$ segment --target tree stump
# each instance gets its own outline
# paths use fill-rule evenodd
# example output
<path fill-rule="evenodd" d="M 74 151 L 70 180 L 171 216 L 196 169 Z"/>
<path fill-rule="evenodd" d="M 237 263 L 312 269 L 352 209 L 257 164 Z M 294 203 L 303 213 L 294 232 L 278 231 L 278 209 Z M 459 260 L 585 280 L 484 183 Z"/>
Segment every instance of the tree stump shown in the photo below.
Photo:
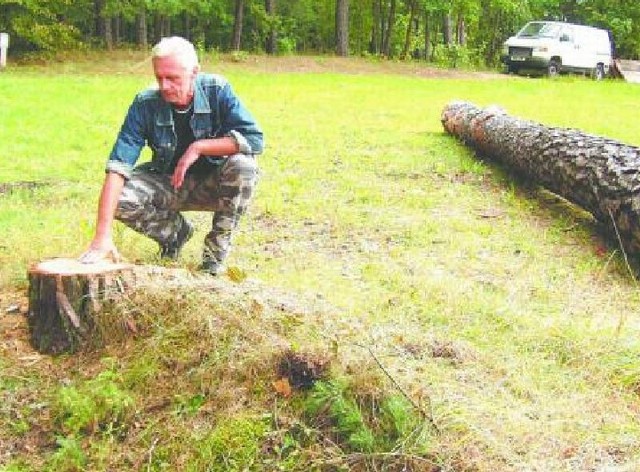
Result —
<path fill-rule="evenodd" d="M 134 282 L 133 264 L 102 262 L 91 264 L 83 264 L 74 259 L 64 259 L 60 258 L 41 262 L 28 269 L 29 287 L 29 299 L 28 322 L 32 344 L 39 352 L 48 354 L 71 353 L 85 346 L 98 347 L 104 343 L 95 317 L 102 309 L 104 303 L 117 299 L 123 295 Z"/>
<path fill-rule="evenodd" d="M 445 130 L 476 150 L 479 155 L 499 162 L 512 172 L 546 188 L 589 212 L 604 226 L 616 246 L 619 242 L 628 255 L 640 256 L 640 148 L 602 137 L 591 135 L 575 129 L 547 127 L 541 124 L 512 117 L 495 107 L 483 109 L 466 102 L 452 102 L 445 107 L 442 113 L 442 123 Z"/>

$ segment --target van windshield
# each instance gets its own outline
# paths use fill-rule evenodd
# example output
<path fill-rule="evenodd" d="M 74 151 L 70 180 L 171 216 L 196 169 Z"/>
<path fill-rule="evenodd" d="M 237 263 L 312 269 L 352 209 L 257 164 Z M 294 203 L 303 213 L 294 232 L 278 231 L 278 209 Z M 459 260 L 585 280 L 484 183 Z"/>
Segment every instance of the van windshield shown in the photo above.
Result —
<path fill-rule="evenodd" d="M 518 38 L 553 38 L 557 36 L 561 28 L 559 24 L 540 22 L 531 22 L 526 25 L 517 35 Z"/>

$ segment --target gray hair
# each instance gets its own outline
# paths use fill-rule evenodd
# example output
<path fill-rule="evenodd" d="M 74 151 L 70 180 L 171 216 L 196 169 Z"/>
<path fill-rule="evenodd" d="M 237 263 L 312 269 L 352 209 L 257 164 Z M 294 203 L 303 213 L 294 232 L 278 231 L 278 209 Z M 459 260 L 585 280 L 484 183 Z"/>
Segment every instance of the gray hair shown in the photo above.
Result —
<path fill-rule="evenodd" d="M 161 57 L 174 56 L 178 58 L 182 64 L 187 70 L 191 70 L 199 65 L 198 58 L 193 44 L 184 38 L 176 36 L 162 38 L 152 49 L 152 58 Z"/>

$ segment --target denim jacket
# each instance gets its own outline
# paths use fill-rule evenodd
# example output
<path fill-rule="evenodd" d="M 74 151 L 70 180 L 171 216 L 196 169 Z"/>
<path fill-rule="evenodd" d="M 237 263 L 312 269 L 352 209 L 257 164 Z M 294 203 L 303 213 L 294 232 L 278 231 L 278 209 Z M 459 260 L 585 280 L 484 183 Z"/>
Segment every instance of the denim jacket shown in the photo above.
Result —
<path fill-rule="evenodd" d="M 144 145 L 148 144 L 152 151 L 151 167 L 160 172 L 168 172 L 173 161 L 177 142 L 174 127 L 171 105 L 164 101 L 156 88 L 150 88 L 138 94 L 130 106 L 106 165 L 106 172 L 115 172 L 129 178 Z M 241 154 L 260 154 L 263 149 L 263 133 L 248 110 L 243 106 L 226 79 L 218 75 L 208 74 L 197 74 L 194 83 L 194 109 L 191 125 L 196 140 L 228 136 L 233 137 L 238 143 Z M 212 156 L 205 157 L 213 163 L 220 161 L 220 157 Z"/>

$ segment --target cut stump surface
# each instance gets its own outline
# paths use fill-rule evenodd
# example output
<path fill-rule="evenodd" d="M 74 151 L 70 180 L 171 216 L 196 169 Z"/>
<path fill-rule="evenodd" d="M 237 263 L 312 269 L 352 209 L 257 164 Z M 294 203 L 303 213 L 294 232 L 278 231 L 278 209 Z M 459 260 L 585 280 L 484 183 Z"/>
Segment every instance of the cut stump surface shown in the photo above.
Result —
<path fill-rule="evenodd" d="M 28 270 L 29 288 L 29 301 L 28 320 L 32 344 L 40 353 L 55 354 L 66 352 L 74 352 L 84 345 L 99 345 L 103 343 L 94 317 L 102 308 L 103 303 L 119 298 L 134 282 L 133 264 L 102 262 L 91 264 L 84 264 L 74 259 L 59 258 L 44 261 L 34 265 Z"/>

